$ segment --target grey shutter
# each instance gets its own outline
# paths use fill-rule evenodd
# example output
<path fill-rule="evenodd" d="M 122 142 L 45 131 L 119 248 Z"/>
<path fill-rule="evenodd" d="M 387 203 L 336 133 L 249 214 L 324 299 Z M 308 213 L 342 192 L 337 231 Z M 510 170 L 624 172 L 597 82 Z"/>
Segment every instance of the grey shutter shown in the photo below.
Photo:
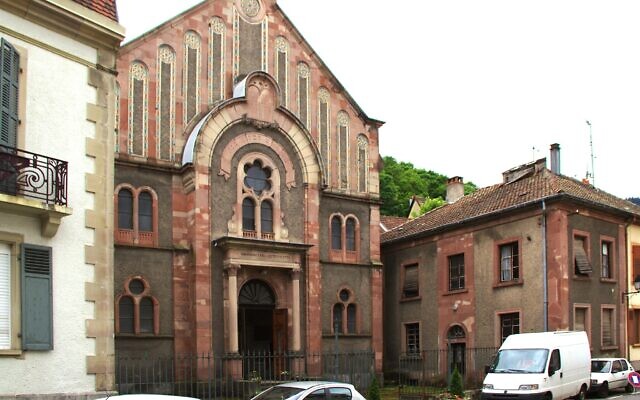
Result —
<path fill-rule="evenodd" d="M 587 274 L 592 272 L 592 267 L 584 248 L 583 240 L 579 239 L 574 239 L 574 253 L 575 259 L 576 273 L 583 274 Z"/>
<path fill-rule="evenodd" d="M 21 258 L 22 264 L 21 272 L 22 292 L 22 346 L 24 350 L 53 350 L 53 323 L 52 300 L 52 251 L 50 247 L 23 244 Z"/>
<path fill-rule="evenodd" d="M 404 273 L 403 296 L 404 298 L 419 296 L 419 287 L 418 283 L 419 279 L 419 272 L 417 264 L 405 266 Z"/>
<path fill-rule="evenodd" d="M 16 147 L 16 141 L 18 122 L 18 79 L 20 67 L 19 66 L 19 55 L 15 48 L 8 42 L 3 39 L 1 40 L 0 63 L 0 90 L 1 110 L 0 119 L 0 145 L 11 147 Z"/>

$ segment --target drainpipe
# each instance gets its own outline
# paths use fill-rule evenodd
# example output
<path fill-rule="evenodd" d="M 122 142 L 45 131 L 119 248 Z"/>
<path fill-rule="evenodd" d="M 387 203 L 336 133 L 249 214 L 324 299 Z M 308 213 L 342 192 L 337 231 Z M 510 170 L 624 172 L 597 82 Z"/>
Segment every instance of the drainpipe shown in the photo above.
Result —
<path fill-rule="evenodd" d="M 546 215 L 546 205 L 544 199 L 542 201 L 542 222 L 541 226 L 542 232 L 542 262 L 543 274 L 542 272 L 543 280 L 543 331 L 548 331 L 548 285 L 547 268 L 548 270 L 547 261 L 547 248 Z"/>

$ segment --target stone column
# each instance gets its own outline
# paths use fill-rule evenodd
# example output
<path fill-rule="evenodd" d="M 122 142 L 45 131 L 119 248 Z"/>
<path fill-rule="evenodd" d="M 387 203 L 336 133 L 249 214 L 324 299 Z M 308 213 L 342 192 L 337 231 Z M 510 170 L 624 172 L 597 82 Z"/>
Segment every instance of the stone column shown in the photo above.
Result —
<path fill-rule="evenodd" d="M 301 324 L 300 311 L 300 269 L 299 267 L 291 271 L 292 283 L 292 322 L 293 330 L 292 347 L 292 351 L 297 352 L 301 351 L 301 336 L 300 338 L 301 331 L 300 322 Z"/>
<path fill-rule="evenodd" d="M 228 353 L 237 353 L 239 349 L 238 344 L 238 300 L 237 277 L 237 273 L 240 267 L 238 264 L 231 264 L 226 269 L 228 277 L 228 285 L 229 305 L 228 309 L 229 333 L 229 338 Z"/>

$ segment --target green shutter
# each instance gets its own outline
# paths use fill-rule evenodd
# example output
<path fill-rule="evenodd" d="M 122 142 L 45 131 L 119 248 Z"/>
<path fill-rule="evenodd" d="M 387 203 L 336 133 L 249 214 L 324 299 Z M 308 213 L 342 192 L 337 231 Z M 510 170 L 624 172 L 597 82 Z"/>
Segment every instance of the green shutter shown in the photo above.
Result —
<path fill-rule="evenodd" d="M 0 61 L 0 99 L 1 103 L 0 112 L 0 145 L 11 147 L 16 147 L 16 141 L 18 122 L 18 80 L 20 67 L 19 66 L 19 55 L 15 48 L 8 42 L 1 38 Z"/>
<path fill-rule="evenodd" d="M 21 258 L 22 264 L 21 272 L 22 294 L 22 346 L 24 350 L 53 350 L 53 323 L 52 300 L 52 252 L 50 247 L 39 246 L 24 244 L 22 248 Z"/>

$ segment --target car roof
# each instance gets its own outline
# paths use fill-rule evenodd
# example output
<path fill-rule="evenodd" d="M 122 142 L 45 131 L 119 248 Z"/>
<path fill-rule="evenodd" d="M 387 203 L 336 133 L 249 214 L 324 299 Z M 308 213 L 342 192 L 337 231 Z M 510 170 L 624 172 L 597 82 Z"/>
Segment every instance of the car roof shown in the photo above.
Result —
<path fill-rule="evenodd" d="M 590 360 L 595 361 L 611 361 L 620 360 L 624 360 L 628 362 L 626 359 L 627 358 L 622 357 L 604 358 L 599 357 L 597 358 L 593 358 Z"/>
<path fill-rule="evenodd" d="M 198 400 L 195 398 L 191 397 L 173 396 L 169 395 L 147 394 L 128 394 L 126 395 L 117 395 L 106 397 L 101 398 L 96 400 Z"/>
<path fill-rule="evenodd" d="M 292 387 L 301 389 L 305 390 L 311 388 L 324 385 L 335 385 L 348 387 L 352 387 L 352 385 L 347 383 L 340 382 L 324 381 L 294 381 L 290 382 L 282 383 L 275 386 L 278 387 Z"/>

